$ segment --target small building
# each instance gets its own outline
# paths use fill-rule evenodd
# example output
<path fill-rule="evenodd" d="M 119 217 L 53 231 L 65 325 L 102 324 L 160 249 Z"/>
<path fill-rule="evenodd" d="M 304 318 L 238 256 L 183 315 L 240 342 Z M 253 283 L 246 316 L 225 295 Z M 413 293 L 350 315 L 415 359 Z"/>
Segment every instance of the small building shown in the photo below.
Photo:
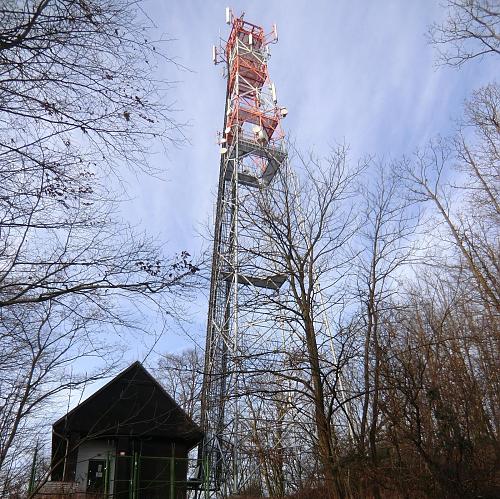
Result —
<path fill-rule="evenodd" d="M 188 480 L 188 469 L 193 468 L 188 461 L 188 453 L 202 440 L 202 430 L 189 417 L 140 362 L 135 362 L 103 387 L 53 424 L 52 447 L 52 478 L 40 492 L 49 491 L 54 495 L 58 484 L 72 490 L 80 497 L 100 497 L 126 499 L 184 498 L 189 487 L 195 483 Z"/>

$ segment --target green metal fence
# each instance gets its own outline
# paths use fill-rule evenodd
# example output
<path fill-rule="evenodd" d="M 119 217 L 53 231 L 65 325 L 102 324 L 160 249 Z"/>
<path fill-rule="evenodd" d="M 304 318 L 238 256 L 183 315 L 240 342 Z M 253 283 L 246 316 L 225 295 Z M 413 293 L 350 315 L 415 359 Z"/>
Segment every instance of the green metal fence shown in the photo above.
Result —
<path fill-rule="evenodd" d="M 209 496 L 204 477 L 208 476 L 206 463 L 203 463 L 196 459 L 170 457 L 146 456 L 136 452 L 131 455 L 108 456 L 105 472 L 104 498 L 123 499 L 183 499 L 190 495 L 194 495 L 193 491 L 198 491 L 197 497 Z"/>
<path fill-rule="evenodd" d="M 106 457 L 102 480 L 91 490 L 87 487 L 87 492 L 57 492 L 57 497 L 65 497 L 75 499 L 180 499 L 192 498 L 205 499 L 209 498 L 208 482 L 204 479 L 209 476 L 209 466 L 207 461 L 201 461 L 195 458 L 181 458 L 170 456 L 148 456 L 135 452 L 130 455 L 115 455 L 109 452 Z M 29 485 L 29 492 L 33 491 L 36 487 L 32 475 Z M 34 497 L 43 497 L 48 495 L 41 489 Z M 48 496 L 55 497 L 53 492 L 49 492 Z"/>

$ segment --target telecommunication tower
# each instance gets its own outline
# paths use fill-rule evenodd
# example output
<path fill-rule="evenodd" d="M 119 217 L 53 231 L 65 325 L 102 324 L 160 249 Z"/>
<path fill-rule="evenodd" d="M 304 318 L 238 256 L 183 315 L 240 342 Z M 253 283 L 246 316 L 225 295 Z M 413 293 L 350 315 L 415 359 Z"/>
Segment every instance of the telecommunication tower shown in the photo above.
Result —
<path fill-rule="evenodd" d="M 272 188 L 273 179 L 286 160 L 284 137 L 280 123 L 287 113 L 287 109 L 278 105 L 275 87 L 268 75 L 269 46 L 278 40 L 276 25 L 267 35 L 262 27 L 246 21 L 243 15 L 236 17 L 226 8 L 226 23 L 231 26 L 228 39 L 213 49 L 214 64 L 224 64 L 227 83 L 224 124 L 219 140 L 221 157 L 215 220 L 214 242 L 210 289 L 201 413 L 201 425 L 205 432 L 205 438 L 200 449 L 200 456 L 207 465 L 202 477 L 211 495 L 224 496 L 239 493 L 245 478 L 252 472 L 240 457 L 241 416 L 240 391 L 245 382 L 245 368 L 242 364 L 255 341 L 250 342 L 246 336 L 247 329 L 241 327 L 240 306 L 240 295 L 245 288 L 261 288 L 277 291 L 285 283 L 285 276 L 272 273 L 272 269 L 260 275 L 245 274 L 245 264 L 252 255 L 244 254 L 240 242 L 241 237 L 251 238 L 251 231 L 242 228 L 239 216 L 242 206 L 256 190 Z"/>

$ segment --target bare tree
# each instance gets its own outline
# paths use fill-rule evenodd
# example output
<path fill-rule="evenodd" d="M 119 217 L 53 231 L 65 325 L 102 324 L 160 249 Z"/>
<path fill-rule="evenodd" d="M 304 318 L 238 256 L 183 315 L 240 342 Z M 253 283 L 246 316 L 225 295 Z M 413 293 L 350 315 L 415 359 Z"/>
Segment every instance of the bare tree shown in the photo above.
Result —
<path fill-rule="evenodd" d="M 147 40 L 146 27 L 140 19 L 137 2 L 113 0 L 107 2 L 43 0 L 23 3 L 10 0 L 2 11 L 0 94 L 0 125 L 2 133 L 0 156 L 1 175 L 0 216 L 2 236 L 0 306 L 45 301 L 72 293 L 82 293 L 116 288 L 147 293 L 159 291 L 175 282 L 171 265 L 165 265 L 150 241 L 133 240 L 129 229 L 109 220 L 113 213 L 113 193 L 106 178 L 110 173 L 120 178 L 120 170 L 125 166 L 148 169 L 145 153 L 153 136 L 173 141 L 179 127 L 173 122 L 161 92 L 162 82 L 153 81 L 152 59 L 159 50 Z"/>
<path fill-rule="evenodd" d="M 352 339 L 348 327 L 333 331 L 334 324 L 342 324 L 338 317 L 327 324 L 326 316 L 331 316 L 335 306 L 341 308 L 347 291 L 338 291 L 348 272 L 350 259 L 349 244 L 355 229 L 355 216 L 347 204 L 354 194 L 354 183 L 360 168 L 351 168 L 348 164 L 346 147 L 339 147 L 324 161 L 298 155 L 294 160 L 300 165 L 295 176 L 290 166 L 284 167 L 274 180 L 271 188 L 252 193 L 242 203 L 240 239 L 242 246 L 240 255 L 248 255 L 248 263 L 244 259 L 241 268 L 242 275 L 261 275 L 272 272 L 286 277 L 286 282 L 277 293 L 264 292 L 256 298 L 254 303 L 259 303 L 259 313 L 264 314 L 274 325 L 272 331 L 286 330 L 287 338 L 281 347 L 275 346 L 285 354 L 279 364 L 262 366 L 262 370 L 272 370 L 276 379 L 281 380 L 276 388 L 277 392 L 298 392 L 308 401 L 302 409 L 312 425 L 304 434 L 312 437 L 321 468 L 320 472 L 329 487 L 342 497 L 347 487 L 340 472 L 339 447 L 342 433 L 335 423 L 339 414 L 345 419 L 346 408 L 339 385 L 342 370 L 350 351 L 349 346 Z M 260 234 L 249 247 L 244 245 L 245 230 Z"/>
<path fill-rule="evenodd" d="M 430 36 L 432 43 L 436 44 L 439 51 L 439 63 L 458 67 L 472 59 L 479 58 L 485 55 L 500 55 L 500 10 L 498 2 L 489 0 L 446 0 L 445 5 L 448 10 L 448 16 L 442 24 L 434 23 L 430 29 Z"/>
<path fill-rule="evenodd" d="M 72 302 L 75 313 L 69 314 L 51 301 L 40 304 L 20 305 L 11 308 L 8 315 L 3 320 L 0 335 L 0 441 L 0 482 L 2 486 L 2 496 L 7 495 L 13 481 L 26 476 L 26 462 L 30 461 L 38 441 L 45 441 L 43 420 L 53 414 L 49 406 L 57 402 L 60 394 L 64 400 L 73 390 L 78 398 L 80 388 L 113 372 L 120 358 L 120 349 L 108 340 L 100 338 L 98 331 L 104 324 L 99 318 L 86 316 L 86 301 L 75 298 Z M 74 365 L 78 362 L 88 362 L 94 364 L 81 371 Z M 107 358 L 104 364 L 96 362 L 100 358 Z"/>
<path fill-rule="evenodd" d="M 380 429 L 388 454 L 383 463 L 391 461 L 401 481 L 392 479 L 394 490 L 444 497 L 495 497 L 498 493 L 493 471 L 497 460 L 498 422 L 498 377 L 499 246 L 499 150 L 500 129 L 498 125 L 499 93 L 497 84 L 493 83 L 475 92 L 465 107 L 465 117 L 455 137 L 434 139 L 424 151 L 417 152 L 413 160 L 403 160 L 399 171 L 409 201 L 425 207 L 428 218 L 421 228 L 429 234 L 427 241 L 430 250 L 416 268 L 416 273 L 406 288 L 401 288 L 381 322 L 383 333 L 380 343 L 382 392 L 379 407 L 386 424 Z"/>
<path fill-rule="evenodd" d="M 392 296 L 396 294 L 401 279 L 402 267 L 409 263 L 413 252 L 412 238 L 418 222 L 418 213 L 410 210 L 401 194 L 401 185 L 396 176 L 392 165 L 376 164 L 370 166 L 370 182 L 361 187 L 365 206 L 358 236 L 360 248 L 356 273 L 358 293 L 361 304 L 360 314 L 362 323 L 360 330 L 364 337 L 362 349 L 362 401 L 358 440 L 360 455 L 364 456 L 368 447 L 371 464 L 375 469 L 378 462 L 377 440 L 380 424 L 380 412 L 379 401 L 383 388 L 381 380 L 381 351 L 380 340 L 382 319 L 388 312 Z M 373 491 L 374 497 L 380 497 L 380 493 L 376 485 Z M 352 365 L 352 371 L 356 373 L 356 366 Z"/>
<path fill-rule="evenodd" d="M 500 308 L 500 290 L 498 252 L 498 237 L 499 217 L 498 204 L 499 180 L 498 171 L 500 158 L 498 151 L 500 132 L 496 129 L 495 121 L 473 123 L 472 127 L 479 135 L 479 140 L 469 143 L 461 133 L 453 142 L 442 139 L 431 142 L 427 149 L 416 154 L 414 164 L 406 163 L 402 168 L 402 176 L 406 180 L 411 199 L 416 202 L 429 202 L 435 207 L 439 222 L 444 223 L 445 235 L 449 242 L 448 251 L 456 251 L 475 282 L 484 300 L 497 312 Z M 450 181 L 453 166 L 458 166 L 459 171 L 465 175 L 457 181 Z M 491 116 L 497 116 L 498 103 L 491 99 L 489 103 L 495 111 Z M 498 95 L 498 91 L 493 93 L 481 91 L 481 95 Z M 469 116 L 474 117 L 469 106 Z M 483 116 L 481 108 L 476 109 Z"/>
<path fill-rule="evenodd" d="M 123 198 L 124 172 L 161 174 L 148 166 L 147 153 L 157 141 L 164 146 L 182 141 L 181 129 L 168 102 L 169 82 L 155 79 L 156 65 L 170 61 L 164 50 L 165 40 L 150 40 L 152 26 L 135 0 L 6 0 L 0 9 L 0 348 L 4 363 L 0 369 L 1 416 L 0 469 L 4 485 L 15 461 L 21 459 L 35 416 L 41 415 L 43 406 L 66 389 L 80 387 L 86 382 L 108 373 L 117 359 L 109 355 L 108 334 L 133 323 L 135 309 L 147 304 L 166 315 L 175 313 L 174 297 L 185 292 L 196 269 L 186 251 L 169 258 L 152 238 L 137 233 L 118 214 L 119 201 Z M 80 369 L 84 358 L 100 359 L 100 371 Z"/>
<path fill-rule="evenodd" d="M 416 167 L 410 175 L 414 194 L 418 200 L 432 200 L 452 236 L 453 242 L 481 291 L 496 312 L 500 305 L 499 293 L 498 228 L 500 221 L 499 189 L 500 147 L 500 93 L 498 83 L 494 82 L 476 91 L 466 104 L 465 117 L 458 133 L 452 143 L 442 141 L 431 144 L 427 152 L 419 155 Z M 444 62 L 459 66 L 470 59 L 487 54 L 494 57 L 500 55 L 500 11 L 497 3 L 486 0 L 448 1 L 449 16 L 445 24 L 432 26 L 433 42 L 444 46 L 445 52 L 441 52 Z M 447 186 L 445 178 L 450 161 L 454 161 L 459 172 L 463 175 L 464 179 Z M 460 192 L 466 209 L 453 207 L 453 190 Z"/>
<path fill-rule="evenodd" d="M 204 356 L 199 348 L 185 350 L 178 354 L 172 354 L 166 353 L 159 359 L 157 369 L 156 367 L 157 378 L 167 391 L 190 417 L 195 421 L 200 421 L 200 411 L 201 393 L 204 365 L 203 367 Z"/>
<path fill-rule="evenodd" d="M 447 271 L 433 271 L 421 275 L 409 291 L 408 297 L 383 320 L 388 333 L 383 340 L 382 378 L 386 386 L 382 396 L 381 406 L 388 423 L 386 433 L 392 447 L 398 471 L 404 482 L 396 487 L 422 492 L 430 496 L 453 497 L 494 497 L 498 492 L 494 479 L 498 433 L 498 416 L 492 407 L 498 405 L 498 360 L 490 338 L 498 335 L 498 320 L 489 321 L 484 309 L 475 303 L 475 290 L 466 276 L 454 275 L 449 276 Z"/>

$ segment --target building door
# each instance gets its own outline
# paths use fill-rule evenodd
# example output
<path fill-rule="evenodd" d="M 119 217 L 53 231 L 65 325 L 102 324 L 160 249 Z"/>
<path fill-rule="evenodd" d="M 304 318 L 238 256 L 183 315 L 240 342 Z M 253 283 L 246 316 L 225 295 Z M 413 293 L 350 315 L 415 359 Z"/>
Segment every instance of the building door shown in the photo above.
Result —
<path fill-rule="evenodd" d="M 104 493 L 105 487 L 105 478 L 106 460 L 89 460 L 87 480 L 87 492 L 98 494 L 100 493 Z"/>

